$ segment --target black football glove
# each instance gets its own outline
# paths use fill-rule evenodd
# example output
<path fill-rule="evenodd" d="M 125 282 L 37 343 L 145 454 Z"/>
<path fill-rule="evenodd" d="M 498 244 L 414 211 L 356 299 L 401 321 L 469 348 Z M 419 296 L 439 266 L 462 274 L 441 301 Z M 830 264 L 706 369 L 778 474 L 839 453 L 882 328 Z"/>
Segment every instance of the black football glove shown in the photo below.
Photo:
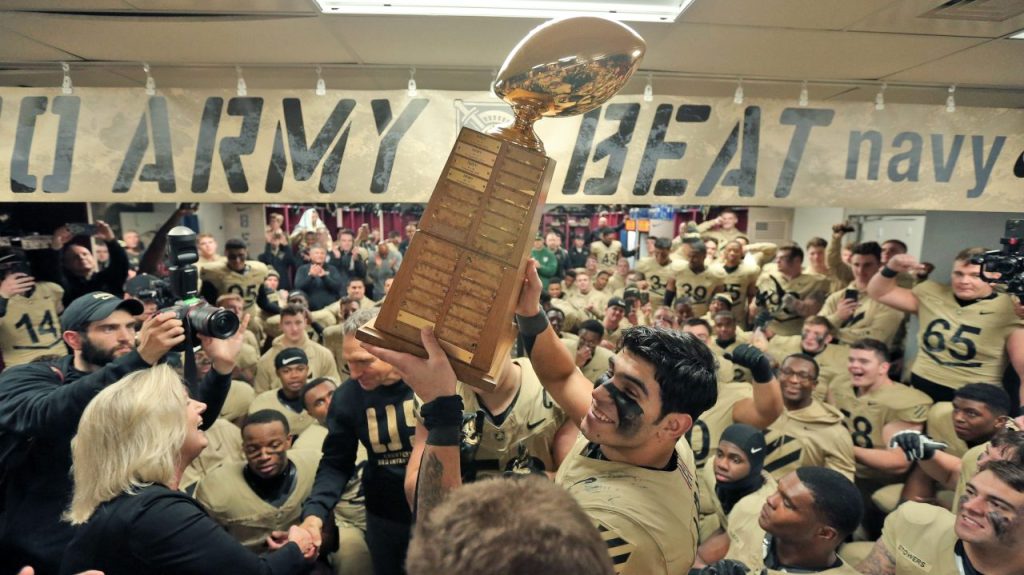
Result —
<path fill-rule="evenodd" d="M 944 443 L 933 440 L 926 435 L 916 430 L 905 430 L 894 434 L 890 441 L 890 447 L 898 447 L 903 451 L 908 461 L 912 462 L 931 459 L 935 455 L 936 451 L 945 449 L 949 446 Z"/>
<path fill-rule="evenodd" d="M 743 563 L 739 561 L 730 559 L 722 559 L 698 570 L 694 569 L 690 571 L 691 575 L 695 573 L 698 575 L 747 575 L 751 570 Z"/>
<path fill-rule="evenodd" d="M 724 354 L 724 357 L 732 361 L 739 366 L 747 368 L 751 371 L 753 378 L 756 383 L 769 383 L 774 377 L 770 361 L 765 353 L 753 346 L 748 344 L 740 344 L 730 353 Z"/>

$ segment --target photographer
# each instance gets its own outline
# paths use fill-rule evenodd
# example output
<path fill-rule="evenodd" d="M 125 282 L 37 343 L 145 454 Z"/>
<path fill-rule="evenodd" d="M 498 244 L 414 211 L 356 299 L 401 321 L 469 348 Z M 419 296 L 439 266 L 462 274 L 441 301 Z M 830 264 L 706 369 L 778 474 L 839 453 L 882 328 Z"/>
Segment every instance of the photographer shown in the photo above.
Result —
<path fill-rule="evenodd" d="M 24 253 L 13 248 L 1 247 L 0 252 L 0 327 L 0 349 L 6 367 L 28 363 L 43 356 L 64 353 L 60 332 L 59 314 L 63 309 L 61 302 L 63 290 L 59 285 L 49 282 L 37 282 L 32 275 Z"/>
<path fill-rule="evenodd" d="M 106 292 L 93 292 L 75 299 L 63 313 L 64 332 L 61 337 L 74 352 L 52 362 L 37 362 L 7 370 L 0 377 L 0 437 L 5 455 L 2 472 L 4 479 L 0 517 L 0 573 L 13 573 L 23 565 L 34 565 L 40 575 L 57 574 L 64 550 L 76 530 L 61 519 L 72 493 L 70 443 L 85 408 L 101 390 L 130 373 L 154 366 L 171 350 L 186 339 L 184 324 L 169 312 L 152 316 L 143 323 L 136 345 L 135 316 L 144 312 L 142 304 L 134 300 L 123 300 Z M 228 391 L 246 320 L 233 338 L 222 340 L 197 335 L 214 368 L 197 387 L 196 398 L 210 406 L 203 416 L 203 429 L 210 427 L 218 415 Z"/>
<path fill-rule="evenodd" d="M 68 226 L 62 226 L 54 232 L 51 243 L 53 257 L 43 265 L 37 266 L 37 279 L 41 281 L 49 281 L 60 284 L 65 290 L 62 303 L 66 306 L 79 297 L 90 292 L 103 291 L 110 293 L 121 293 L 129 272 L 129 262 L 127 253 L 117 240 L 110 226 L 101 220 L 95 223 L 95 237 L 106 245 L 110 256 L 108 266 L 100 272 L 94 257 L 88 245 L 89 239 L 82 236 L 74 236 Z M 84 243 L 79 243 L 78 239 L 84 239 Z"/>

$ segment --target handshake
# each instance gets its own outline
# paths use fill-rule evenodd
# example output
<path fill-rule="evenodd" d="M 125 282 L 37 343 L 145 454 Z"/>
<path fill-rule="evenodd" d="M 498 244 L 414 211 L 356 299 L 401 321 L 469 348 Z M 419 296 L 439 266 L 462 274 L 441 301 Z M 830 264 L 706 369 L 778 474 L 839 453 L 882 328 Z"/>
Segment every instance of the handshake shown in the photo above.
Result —
<path fill-rule="evenodd" d="M 937 451 L 946 449 L 948 445 L 944 443 L 933 440 L 926 435 L 918 431 L 912 430 L 905 430 L 894 434 L 890 441 L 889 447 L 897 447 L 901 449 L 908 461 L 912 462 L 932 459 Z"/>

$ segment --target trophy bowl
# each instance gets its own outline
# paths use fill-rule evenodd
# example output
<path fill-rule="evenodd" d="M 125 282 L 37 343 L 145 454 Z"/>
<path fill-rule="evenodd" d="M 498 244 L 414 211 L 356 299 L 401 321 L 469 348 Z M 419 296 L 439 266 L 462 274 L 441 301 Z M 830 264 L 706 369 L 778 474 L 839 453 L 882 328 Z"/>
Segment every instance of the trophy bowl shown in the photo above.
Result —
<path fill-rule="evenodd" d="M 499 71 L 494 86 L 494 93 L 512 107 L 516 118 L 512 125 L 497 127 L 491 134 L 543 153 L 543 145 L 532 129 L 532 123 L 541 117 L 565 117 L 585 113 L 600 106 L 620 90 L 636 70 L 645 53 L 646 43 L 632 28 L 618 22 L 598 17 L 576 17 L 552 21 L 535 28 L 514 48 Z"/>

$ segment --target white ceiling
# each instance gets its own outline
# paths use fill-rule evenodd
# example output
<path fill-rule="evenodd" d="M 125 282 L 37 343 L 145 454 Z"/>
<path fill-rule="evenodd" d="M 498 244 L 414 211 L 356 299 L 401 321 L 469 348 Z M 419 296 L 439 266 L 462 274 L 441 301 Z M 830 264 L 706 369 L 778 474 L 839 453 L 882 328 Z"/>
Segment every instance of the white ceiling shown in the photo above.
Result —
<path fill-rule="evenodd" d="M 0 5 L 0 86 L 59 86 L 61 61 L 70 62 L 75 86 L 141 87 L 145 81 L 140 62 L 149 62 L 159 87 L 232 88 L 235 82 L 234 65 L 242 65 L 249 89 L 313 89 L 316 64 L 322 64 L 329 89 L 400 89 L 406 84 L 409 66 L 416 66 L 420 89 L 486 90 L 493 72 L 516 43 L 541 21 L 522 19 L 320 15 L 313 0 L 1 0 Z M 969 0 L 941 12 L 945 18 L 925 17 L 927 13 L 958 0 L 696 0 L 675 24 L 632 23 L 648 43 L 648 54 L 640 70 L 653 73 L 656 93 L 696 96 L 730 96 L 740 75 L 748 98 L 796 98 L 801 80 L 810 80 L 810 100 L 873 100 L 879 82 L 889 82 L 886 101 L 943 104 L 948 84 L 957 84 L 957 105 L 1024 108 L 1024 41 L 1006 37 L 1024 28 L 1024 0 Z M 641 72 L 626 88 L 628 94 L 642 91 L 646 74 Z M 976 20 L 979 9 L 1002 13 Z"/>

